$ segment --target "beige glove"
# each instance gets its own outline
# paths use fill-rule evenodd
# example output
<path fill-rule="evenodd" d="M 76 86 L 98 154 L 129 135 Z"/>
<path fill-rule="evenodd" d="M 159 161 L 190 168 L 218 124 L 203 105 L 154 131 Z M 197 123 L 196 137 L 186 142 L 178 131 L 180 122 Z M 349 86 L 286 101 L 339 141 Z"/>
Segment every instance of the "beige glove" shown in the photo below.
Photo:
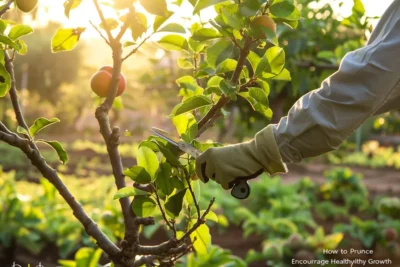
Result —
<path fill-rule="evenodd" d="M 282 161 L 275 139 L 272 124 L 265 128 L 256 134 L 254 139 L 248 142 L 217 148 L 209 148 L 196 159 L 196 173 L 201 180 L 206 183 L 210 179 L 214 180 L 218 183 L 225 189 L 232 188 L 234 184 L 240 180 L 247 180 L 255 178 L 265 171 L 272 175 L 279 173 L 283 173 L 287 172 L 286 165 Z"/>

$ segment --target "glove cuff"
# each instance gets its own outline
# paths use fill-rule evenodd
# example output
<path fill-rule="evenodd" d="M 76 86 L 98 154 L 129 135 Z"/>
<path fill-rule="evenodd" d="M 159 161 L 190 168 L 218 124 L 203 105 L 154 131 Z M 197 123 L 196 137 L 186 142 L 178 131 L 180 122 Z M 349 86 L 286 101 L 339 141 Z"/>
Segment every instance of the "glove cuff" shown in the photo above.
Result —
<path fill-rule="evenodd" d="M 258 157 L 261 164 L 264 168 L 270 175 L 274 175 L 280 173 L 285 173 L 288 171 L 286 165 L 282 160 L 275 138 L 273 130 L 273 125 L 270 125 L 260 131 L 256 134 L 254 139 Z"/>

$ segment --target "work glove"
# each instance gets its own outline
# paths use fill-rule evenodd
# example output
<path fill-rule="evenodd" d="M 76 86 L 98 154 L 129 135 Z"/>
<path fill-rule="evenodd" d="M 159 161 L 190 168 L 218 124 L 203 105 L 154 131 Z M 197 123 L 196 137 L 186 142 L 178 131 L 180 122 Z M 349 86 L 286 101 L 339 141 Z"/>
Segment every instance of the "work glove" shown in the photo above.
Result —
<path fill-rule="evenodd" d="M 196 159 L 196 174 L 203 182 L 207 183 L 210 179 L 214 180 L 218 183 L 225 189 L 231 189 L 239 180 L 247 180 L 255 178 L 265 171 L 272 175 L 279 173 L 283 173 L 287 172 L 286 164 L 282 161 L 278 147 L 276 143 L 273 131 L 273 126 L 271 124 L 256 134 L 254 139 L 248 142 L 241 143 L 218 148 L 209 148 Z"/>

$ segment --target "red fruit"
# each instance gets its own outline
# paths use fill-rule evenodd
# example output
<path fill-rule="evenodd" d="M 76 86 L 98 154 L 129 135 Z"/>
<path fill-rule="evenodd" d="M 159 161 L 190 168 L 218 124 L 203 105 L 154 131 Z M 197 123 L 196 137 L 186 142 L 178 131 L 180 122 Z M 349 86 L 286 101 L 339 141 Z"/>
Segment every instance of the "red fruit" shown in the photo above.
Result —
<path fill-rule="evenodd" d="M 108 94 L 109 87 L 111 80 L 111 74 L 106 71 L 102 70 L 97 72 L 92 76 L 91 81 L 91 87 L 94 93 L 101 97 L 106 97 Z"/>
<path fill-rule="evenodd" d="M 120 96 L 124 91 L 126 87 L 126 79 L 125 77 L 121 72 L 120 77 L 118 89 L 117 96 Z M 104 66 L 100 68 L 99 71 L 102 70 L 109 72 L 112 76 L 113 68 L 112 66 Z"/>

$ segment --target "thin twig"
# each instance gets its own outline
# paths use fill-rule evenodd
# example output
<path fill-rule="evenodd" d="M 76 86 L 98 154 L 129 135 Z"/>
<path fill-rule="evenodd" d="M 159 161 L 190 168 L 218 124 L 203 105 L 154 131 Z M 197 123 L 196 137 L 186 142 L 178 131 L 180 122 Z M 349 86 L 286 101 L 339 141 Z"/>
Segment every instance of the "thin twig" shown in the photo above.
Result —
<path fill-rule="evenodd" d="M 11 88 L 9 92 L 11 99 L 13 108 L 15 112 L 16 118 L 17 121 L 19 126 L 23 127 L 29 133 L 29 129 L 26 123 L 24 118 L 20 107 L 17 93 L 16 86 L 15 76 L 13 63 L 8 54 L 5 50 L 4 52 L 5 66 L 7 71 L 10 75 L 11 79 Z"/>
<path fill-rule="evenodd" d="M 142 40 L 135 48 L 124 57 L 123 56 L 122 61 L 124 61 L 137 52 L 140 47 L 153 35 L 151 34 L 149 35 Z"/>
<path fill-rule="evenodd" d="M 196 222 L 189 231 L 186 232 L 178 241 L 178 242 L 182 242 L 192 234 L 200 225 L 205 223 L 205 218 L 208 214 L 210 212 L 211 208 L 214 203 L 215 199 L 215 196 L 210 202 L 206 210 L 202 216 Z"/>
<path fill-rule="evenodd" d="M 129 28 L 131 22 L 130 18 L 129 13 L 132 13 L 132 15 L 135 11 L 132 5 L 129 9 L 129 12 L 125 22 L 124 22 L 123 26 L 122 26 L 120 31 L 115 39 L 116 41 L 120 41 L 123 36 L 128 28 Z"/>
<path fill-rule="evenodd" d="M 89 22 L 92 26 L 99 34 L 102 39 L 110 46 L 111 46 L 110 42 L 107 39 L 96 25 L 93 25 L 95 24 L 91 21 L 89 21 Z"/>
<path fill-rule="evenodd" d="M 111 31 L 106 20 L 98 2 L 98 0 L 93 0 L 93 2 L 96 8 L 98 14 L 106 32 L 108 37 L 109 42 L 112 43 L 114 39 L 111 33 Z"/>
<path fill-rule="evenodd" d="M 188 184 L 188 187 L 191 195 L 193 199 L 193 201 L 195 205 L 198 216 L 199 219 L 201 215 L 200 212 L 200 208 L 196 198 L 195 194 L 191 185 L 190 180 L 189 174 L 188 174 L 186 169 L 184 169 L 185 174 L 185 178 Z"/>
<path fill-rule="evenodd" d="M 0 11 L 0 16 L 1 18 L 3 14 L 4 15 L 10 7 L 11 5 L 14 1 L 15 0 L 10 0 Z"/>
<path fill-rule="evenodd" d="M 176 237 L 176 229 L 172 226 L 168 220 L 168 218 L 167 218 L 163 208 L 161 204 L 159 196 L 156 188 L 153 185 L 153 192 L 155 192 L 156 200 L 157 203 L 161 212 L 163 218 L 169 228 L 174 232 L 174 236 Z"/>

